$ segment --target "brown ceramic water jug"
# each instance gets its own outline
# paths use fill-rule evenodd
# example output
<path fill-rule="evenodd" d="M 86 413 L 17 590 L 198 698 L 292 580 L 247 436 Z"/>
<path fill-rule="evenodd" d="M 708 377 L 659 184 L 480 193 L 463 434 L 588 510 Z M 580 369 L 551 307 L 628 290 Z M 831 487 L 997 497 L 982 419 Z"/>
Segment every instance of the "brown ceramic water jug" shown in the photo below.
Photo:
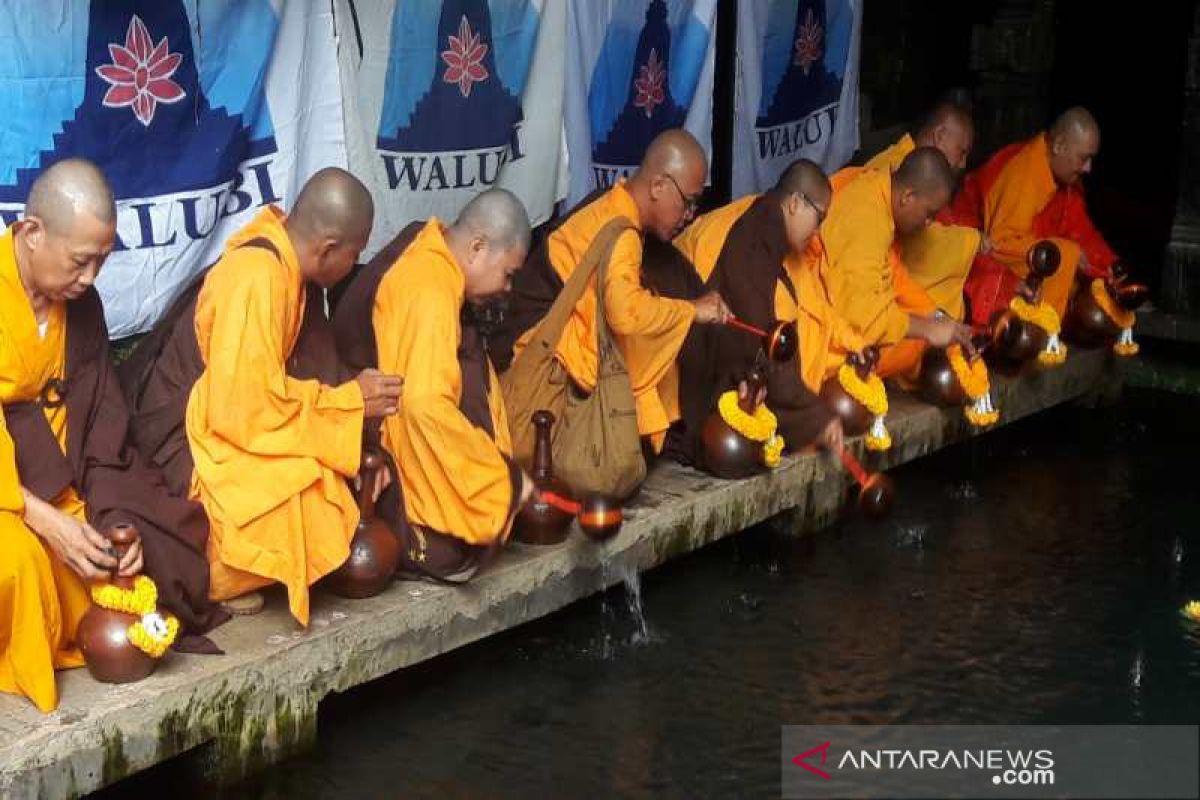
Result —
<path fill-rule="evenodd" d="M 992 321 L 990 347 L 988 351 L 989 362 L 998 365 L 1003 372 L 1016 369 L 1035 358 L 1046 347 L 1048 336 L 1045 330 L 1021 319 L 1008 307 L 997 312 Z M 1028 274 L 1015 291 L 1032 306 L 1037 306 L 1041 300 L 1041 283 L 1056 272 L 1061 262 L 1061 251 L 1052 241 L 1042 240 L 1033 245 L 1027 253 Z"/>
<path fill-rule="evenodd" d="M 718 477 L 733 479 L 748 477 L 764 469 L 763 452 L 763 442 L 752 441 L 736 431 L 722 418 L 719 410 L 715 410 L 707 418 L 701 434 L 705 469 Z M 739 398 L 738 407 L 749 416 L 756 413 L 759 403 L 764 401 L 763 389 L 767 378 L 760 368 L 754 367 L 745 380 L 747 391 L 745 397 Z"/>
<path fill-rule="evenodd" d="M 552 545 L 566 540 L 574 515 L 547 500 L 542 492 L 548 492 L 555 496 L 570 500 L 571 492 L 565 483 L 554 476 L 552 458 L 552 428 L 555 421 L 554 415 L 549 410 L 538 410 L 532 416 L 532 422 L 535 428 L 535 445 L 533 457 L 532 474 L 535 490 L 529 501 L 518 512 L 515 519 L 513 535 L 518 541 L 536 545 Z"/>
<path fill-rule="evenodd" d="M 580 527 L 584 534 L 593 541 L 600 542 L 613 537 L 620 531 L 623 521 L 623 512 L 620 502 L 606 495 L 590 494 L 584 498 L 580 505 L 578 516 Z"/>
<path fill-rule="evenodd" d="M 855 436 L 865 433 L 871 426 L 874 416 L 866 407 L 848 393 L 841 384 L 836 374 L 825 381 L 821 388 L 820 396 L 830 409 L 841 419 L 845 436 Z M 879 359 L 878 349 L 868 346 L 862 354 L 852 353 L 845 359 L 855 370 L 860 379 L 865 381 L 869 379 Z"/>
<path fill-rule="evenodd" d="M 1064 337 L 1071 343 L 1087 348 L 1110 346 L 1116 341 L 1121 332 L 1119 327 L 1097 301 L 1093 293 L 1092 280 L 1084 278 L 1078 281 L 1062 324 Z M 1149 289 L 1145 285 L 1125 282 L 1125 271 L 1114 268 L 1115 280 L 1104 283 L 1104 290 L 1114 305 L 1124 311 L 1134 312 L 1149 299 Z"/>
<path fill-rule="evenodd" d="M 144 679 L 152 673 L 157 663 L 155 659 L 129 641 L 128 630 L 141 619 L 133 614 L 93 605 L 80 622 L 76 638 L 90 673 L 95 680 L 107 683 L 128 683 Z M 119 561 L 140 538 L 135 525 L 116 525 L 104 532 L 111 545 L 114 555 Z M 136 576 L 128 577 L 114 575 L 110 583 L 121 589 L 130 590 L 134 588 Z"/>
<path fill-rule="evenodd" d="M 360 599 L 377 595 L 387 588 L 400 563 L 401 551 L 399 539 L 385 521 L 375 515 L 375 503 L 371 495 L 378 471 L 385 468 L 382 457 L 377 450 L 364 448 L 360 473 L 360 520 L 351 542 L 349 556 L 343 564 L 326 578 L 325 585 L 334 593 L 345 598 Z"/>

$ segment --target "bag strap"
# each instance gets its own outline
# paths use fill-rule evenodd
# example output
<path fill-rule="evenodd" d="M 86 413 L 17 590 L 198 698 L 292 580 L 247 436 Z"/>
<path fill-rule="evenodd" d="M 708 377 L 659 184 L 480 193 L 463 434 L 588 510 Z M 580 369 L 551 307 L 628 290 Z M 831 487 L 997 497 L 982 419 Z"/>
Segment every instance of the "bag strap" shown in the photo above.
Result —
<path fill-rule="evenodd" d="M 619 236 L 629 229 L 635 229 L 633 223 L 624 216 L 612 219 L 601 228 L 593 238 L 580 263 L 573 271 L 548 312 L 537 327 L 534 339 L 543 341 L 551 352 L 557 346 L 570 315 L 582 297 L 593 274 L 600 268 L 602 277 L 597 283 L 598 320 L 603 321 L 603 268 L 609 260 Z"/>

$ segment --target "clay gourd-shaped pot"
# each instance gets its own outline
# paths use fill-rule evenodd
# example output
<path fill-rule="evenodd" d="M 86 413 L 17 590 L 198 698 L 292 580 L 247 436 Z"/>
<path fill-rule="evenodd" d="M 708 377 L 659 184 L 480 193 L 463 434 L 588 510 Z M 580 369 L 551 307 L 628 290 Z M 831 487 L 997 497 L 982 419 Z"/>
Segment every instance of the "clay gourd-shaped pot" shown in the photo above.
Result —
<path fill-rule="evenodd" d="M 554 476 L 552 460 L 552 427 L 555 421 L 554 415 L 548 410 L 538 410 L 532 416 L 532 422 L 535 428 L 535 444 L 532 469 L 532 476 L 536 490 L 516 515 L 513 534 L 518 541 L 536 545 L 554 545 L 566 540 L 574 514 L 548 500 L 542 493 L 547 492 L 554 496 L 570 500 L 571 492 L 565 483 Z"/>
<path fill-rule="evenodd" d="M 750 440 L 732 428 L 722 417 L 719 410 L 714 410 L 705 421 L 701 434 L 705 470 L 719 477 L 729 479 L 749 477 L 765 468 L 763 457 L 763 443 Z M 754 367 L 746 378 L 747 391 L 745 398 L 739 398 L 738 407 L 747 414 L 752 415 L 756 412 L 766 377 L 760 369 Z"/>
<path fill-rule="evenodd" d="M 1004 367 L 1017 367 L 1033 359 L 1046 347 L 1048 335 L 1043 329 L 1019 318 L 1010 309 L 1006 308 L 997 312 L 992 321 L 991 332 L 990 360 Z M 1061 254 L 1057 245 L 1047 239 L 1033 245 L 1027 253 L 1028 274 L 1022 283 L 1017 287 L 1016 292 L 1034 307 L 1040 303 L 1042 282 L 1057 271 L 1061 262 Z"/>
<path fill-rule="evenodd" d="M 623 520 L 623 514 L 620 502 L 606 495 L 598 494 L 591 494 L 583 498 L 578 515 L 578 519 L 582 532 L 593 541 L 600 542 L 613 537 L 620 531 Z"/>
<path fill-rule="evenodd" d="M 929 403 L 940 406 L 960 406 L 966 403 L 967 398 L 950 364 L 945 348 L 927 347 L 922 358 L 919 382 L 920 395 L 922 399 Z"/>
<path fill-rule="evenodd" d="M 375 503 L 371 496 L 377 472 L 385 467 L 381 456 L 375 449 L 364 449 L 360 474 L 360 520 L 351 542 L 349 556 L 343 564 L 326 578 L 326 586 L 334 593 L 345 598 L 360 599 L 377 595 L 386 589 L 399 566 L 401 555 L 400 542 L 387 523 L 375 514 Z"/>
<path fill-rule="evenodd" d="M 863 513 L 871 517 L 880 518 L 889 514 L 893 506 L 895 493 L 893 481 L 882 473 L 872 473 L 860 490 L 858 498 L 858 506 Z"/>
<path fill-rule="evenodd" d="M 130 641 L 128 635 L 129 627 L 139 621 L 139 616 L 93 605 L 80 622 L 76 638 L 89 671 L 95 680 L 107 683 L 130 683 L 146 678 L 154 671 L 157 661 Z M 119 561 L 139 539 L 138 530 L 132 525 L 124 524 L 110 527 L 104 534 L 111 544 L 114 555 Z M 115 574 L 110 582 L 116 587 L 127 590 L 133 589 L 136 576 L 124 577 Z"/>
<path fill-rule="evenodd" d="M 1093 294 L 1091 280 L 1084 278 L 1077 283 L 1062 325 L 1064 338 L 1074 344 L 1087 348 L 1109 346 L 1116 341 L 1120 333 L 1119 327 L 1097 302 Z M 1105 283 L 1105 289 L 1115 305 L 1126 311 L 1135 311 L 1149 299 L 1149 288 L 1142 284 L 1126 283 L 1124 269 L 1114 266 L 1114 281 Z"/>
<path fill-rule="evenodd" d="M 848 393 L 842 386 L 836 374 L 825 381 L 820 390 L 820 396 L 829 408 L 841 419 L 844 431 L 847 436 L 855 436 L 865 433 L 871 426 L 874 416 L 866 407 Z M 860 354 L 851 352 L 846 361 L 854 368 L 860 379 L 865 380 L 869 379 L 879 358 L 878 351 L 875 347 L 868 347 Z"/>
<path fill-rule="evenodd" d="M 779 322 L 768 334 L 764 342 L 764 351 L 770 360 L 779 363 L 788 362 L 796 353 L 799 346 L 799 336 L 797 326 L 790 322 Z"/>

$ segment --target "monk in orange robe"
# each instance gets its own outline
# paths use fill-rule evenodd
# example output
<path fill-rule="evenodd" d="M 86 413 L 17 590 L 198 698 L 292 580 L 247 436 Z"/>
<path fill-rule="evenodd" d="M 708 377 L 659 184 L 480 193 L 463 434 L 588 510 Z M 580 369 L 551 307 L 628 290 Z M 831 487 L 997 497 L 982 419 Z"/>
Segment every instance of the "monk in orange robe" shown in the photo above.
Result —
<path fill-rule="evenodd" d="M 798 450 L 816 442 L 836 450 L 841 445 L 841 422 L 818 397 L 820 378 L 807 382 L 804 374 L 824 373 L 832 336 L 858 349 L 858 339 L 834 313 L 814 271 L 820 269 L 821 248 L 817 232 L 833 195 L 829 180 L 815 163 L 802 158 L 789 166 L 769 192 L 742 198 L 698 218 L 674 240 L 675 247 L 687 258 L 710 290 L 718 291 L 737 318 L 768 331 L 778 322 L 796 323 L 800 339 L 799 353 L 790 363 L 764 365 L 767 374 L 766 401 L 778 420 L 778 431 L 789 449 Z M 746 388 L 738 384 L 755 364 L 761 362 L 759 339 L 742 331 L 723 327 L 708 329 L 687 346 L 680 357 L 680 393 L 684 424 L 672 429 L 667 449 L 685 463 L 699 461 L 699 434 L 723 391 Z"/>
<path fill-rule="evenodd" d="M 932 147 L 919 147 L 905 157 L 895 171 L 864 169 L 835 191 L 830 213 L 820 230 L 830 264 L 823 279 L 835 308 L 867 345 L 881 346 L 881 360 L 877 370 L 881 377 L 912 375 L 919 366 L 923 346 L 895 346 L 912 339 L 940 348 L 956 342 L 970 349 L 970 330 L 942 312 L 905 268 L 899 252 L 901 240 L 928 227 L 949 200 L 954 184 L 954 174 L 943 153 Z"/>
<path fill-rule="evenodd" d="M 655 295 L 642 281 L 643 234 L 669 242 L 693 217 L 708 171 L 704 151 L 688 132 L 674 128 L 659 135 L 651 143 L 636 173 L 608 190 L 588 198 L 549 234 L 516 278 L 509 317 L 504 330 L 493 341 L 499 367 L 507 369 L 511 352 L 519 353 L 600 230 L 613 219 L 624 217 L 634 227 L 619 236 L 609 260 L 602 294 L 606 319 L 624 356 L 632 383 L 640 432 L 659 451 L 670 423 L 680 417 L 675 360 L 693 323 L 721 323 L 730 315 L 719 295 L 712 292 L 694 300 Z M 555 355 L 579 388 L 591 392 L 597 372 L 596 286 L 588 288 L 569 319 Z"/>
<path fill-rule="evenodd" d="M 1042 300 L 1052 306 L 1062 319 L 1077 275 L 1093 278 L 1112 278 L 1112 268 L 1117 258 L 1089 218 L 1080 181 L 1089 172 L 1100 145 L 1100 131 L 1093 115 L 1078 106 L 1065 111 L 1048 131 L 1002 149 L 978 170 L 969 175 L 952 209 L 957 221 L 979 225 L 994 244 L 993 250 L 976 258 L 966 287 L 972 324 L 985 326 L 1009 304 L 1019 282 L 1028 274 L 1026 255 L 1032 244 L 1048 238 L 1057 245 L 1063 258 L 1057 272 L 1042 283 Z"/>
<path fill-rule="evenodd" d="M 159 587 L 160 603 L 176 614 L 191 633 L 200 633 L 225 619 L 208 601 L 203 545 L 206 532 L 202 511 L 196 504 L 168 496 L 160 476 L 141 461 L 127 440 L 127 412 L 110 362 L 101 302 L 92 284 L 115 241 L 116 213 L 112 192 L 100 171 L 89 162 L 69 158 L 45 170 L 32 185 L 23 218 L 0 236 L 0 490 L 0 690 L 27 695 L 42 712 L 57 706 L 54 669 L 83 665 L 75 640 L 77 626 L 91 604 L 89 582 L 107 580 L 114 571 L 127 576 L 145 569 Z M 99 531 L 120 523 L 136 525 L 142 541 L 117 562 Z"/>
<path fill-rule="evenodd" d="M 522 203 L 506 190 L 492 189 L 473 197 L 450 226 L 435 218 L 410 225 L 355 277 L 339 301 L 333 320 L 340 352 L 351 367 L 375 367 L 404 378 L 403 410 L 383 423 L 382 445 L 400 480 L 384 493 L 378 508 L 401 538 L 404 572 L 462 582 L 475 574 L 508 538 L 515 514 L 533 490 L 533 482 L 513 460 L 509 424 L 498 381 L 484 346 L 487 310 L 508 293 L 513 275 L 522 267 L 529 248 L 530 224 Z"/>
<path fill-rule="evenodd" d="M 369 370 L 337 386 L 291 377 L 286 371 L 305 312 L 307 283 L 327 288 L 347 275 L 369 236 L 374 208 L 367 189 L 346 171 L 330 167 L 315 174 L 303 188 L 290 215 L 269 206 L 230 240 L 221 259 L 206 275 L 191 321 L 203 370 L 190 390 L 185 417 L 186 438 L 194 465 L 190 494 L 202 503 L 212 523 L 208 545 L 213 599 L 227 600 L 276 582 L 286 586 L 291 613 L 303 625 L 309 619 L 309 586 L 343 563 L 360 514 L 346 481 L 359 471 L 364 419 L 396 413 L 400 379 Z"/>

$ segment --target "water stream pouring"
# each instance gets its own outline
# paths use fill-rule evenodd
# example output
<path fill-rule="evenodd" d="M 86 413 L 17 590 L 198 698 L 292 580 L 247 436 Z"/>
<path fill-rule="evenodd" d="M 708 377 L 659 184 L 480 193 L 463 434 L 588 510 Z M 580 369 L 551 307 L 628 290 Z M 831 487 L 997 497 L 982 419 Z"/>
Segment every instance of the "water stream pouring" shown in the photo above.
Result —
<path fill-rule="evenodd" d="M 764 351 L 772 361 L 785 362 L 789 360 L 796 354 L 798 347 L 798 331 L 794 323 L 784 322 L 777 323 L 769 332 L 731 316 L 725 323 L 729 325 L 760 337 Z"/>
<path fill-rule="evenodd" d="M 840 459 L 859 486 L 858 507 L 866 514 L 873 517 L 883 517 L 889 513 L 894 501 L 894 485 L 890 478 L 881 473 L 868 473 L 855 456 L 843 447 L 837 451 Z"/>

